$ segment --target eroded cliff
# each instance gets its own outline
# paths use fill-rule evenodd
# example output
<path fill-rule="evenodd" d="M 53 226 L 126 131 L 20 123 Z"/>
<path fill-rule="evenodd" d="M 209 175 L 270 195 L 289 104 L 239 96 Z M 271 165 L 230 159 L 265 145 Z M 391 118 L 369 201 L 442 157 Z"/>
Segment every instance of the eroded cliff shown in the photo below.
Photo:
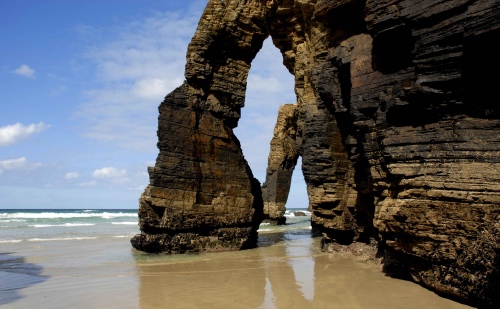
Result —
<path fill-rule="evenodd" d="M 270 151 L 266 173 L 266 180 L 262 186 L 262 192 L 264 207 L 264 221 L 273 224 L 285 224 L 286 220 L 284 216 L 287 207 L 285 207 L 290 189 L 292 176 L 294 170 L 299 156 L 300 143 L 297 139 L 297 110 L 295 104 L 287 104 L 280 107 L 278 113 L 277 122 L 274 129 L 274 134 L 270 144 Z"/>
<path fill-rule="evenodd" d="M 269 34 L 283 55 L 283 63 L 295 77 L 296 105 L 294 109 L 293 138 L 287 139 L 286 156 L 271 154 L 267 181 L 263 187 L 267 216 L 279 216 L 288 185 L 284 180 L 294 167 L 298 155 L 302 156 L 302 168 L 313 213 L 312 226 L 323 233 L 326 246 L 356 242 L 377 243 L 387 271 L 407 275 L 431 289 L 476 305 L 499 305 L 500 257 L 500 111 L 494 83 L 499 79 L 489 76 L 499 68 L 497 40 L 500 36 L 500 5 L 498 0 L 383 0 L 249 0 L 245 1 L 211 0 L 208 4 L 188 50 L 185 83 L 169 95 L 160 106 L 158 138 L 159 155 L 155 167 L 149 169 L 150 183 L 141 197 L 139 213 L 141 233 L 131 240 L 135 248 L 151 252 L 174 252 L 242 249 L 255 244 L 257 227 L 264 217 L 261 187 L 253 177 L 232 130 L 237 124 L 244 101 L 247 74 L 252 60 Z"/>
<path fill-rule="evenodd" d="M 247 75 L 252 61 L 268 34 L 267 22 L 269 10 L 264 1 L 210 1 L 202 16 L 197 30 L 188 48 L 184 84 L 168 95 L 159 107 L 158 147 L 159 153 L 155 166 L 149 168 L 150 182 L 140 199 L 139 218 L 141 233 L 131 240 L 136 249 L 152 252 L 179 253 L 197 251 L 235 250 L 256 245 L 257 229 L 262 219 L 262 201 L 260 184 L 254 177 L 241 151 L 239 142 L 232 130 L 237 124 L 244 101 Z"/>

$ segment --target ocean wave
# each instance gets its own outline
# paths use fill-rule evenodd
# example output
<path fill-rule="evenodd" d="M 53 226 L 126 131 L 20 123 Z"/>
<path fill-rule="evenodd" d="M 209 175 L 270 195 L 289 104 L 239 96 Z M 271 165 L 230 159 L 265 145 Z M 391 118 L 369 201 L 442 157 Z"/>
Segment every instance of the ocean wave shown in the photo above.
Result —
<path fill-rule="evenodd" d="M 88 226 L 93 226 L 96 224 L 86 223 L 66 223 L 64 224 L 41 224 L 29 225 L 29 227 L 41 228 L 50 227 L 69 227 Z"/>
<path fill-rule="evenodd" d="M 111 236 L 114 238 L 129 238 L 137 234 L 135 232 L 134 234 L 126 235 L 119 235 Z"/>
<path fill-rule="evenodd" d="M 274 232 L 281 232 L 286 231 L 286 228 L 284 227 L 279 228 L 275 227 L 273 228 L 260 228 L 256 231 L 259 233 Z"/>
<path fill-rule="evenodd" d="M 311 216 L 312 214 L 312 212 L 305 210 L 298 209 L 296 210 L 286 210 L 284 216 L 285 217 L 296 217 L 295 214 L 295 212 L 299 212 L 303 213 L 307 216 Z"/>
<path fill-rule="evenodd" d="M 0 240 L 0 243 L 18 243 L 22 241 L 23 240 L 12 240 L 6 239 L 8 240 Z"/>
<path fill-rule="evenodd" d="M 273 231 L 273 229 L 258 229 L 257 233 L 258 232 L 259 233 Z"/>
<path fill-rule="evenodd" d="M 90 240 L 99 238 L 97 237 L 72 237 L 70 238 L 31 238 L 26 240 L 26 241 L 35 242 L 53 241 L 57 241 L 76 240 Z"/>
<path fill-rule="evenodd" d="M 119 217 L 138 217 L 137 213 L 122 213 L 124 212 L 114 213 L 106 212 L 96 213 L 84 212 L 86 213 L 78 212 L 65 213 L 61 212 L 45 212 L 37 213 L 19 212 L 14 213 L 0 213 L 0 220 L 5 219 L 14 220 L 21 220 L 18 218 L 27 219 L 58 219 L 79 218 L 83 218 L 98 217 L 106 219 L 118 218 Z"/>
<path fill-rule="evenodd" d="M 16 222 L 26 222 L 26 220 L 20 219 L 11 219 L 3 220 L 5 219 L 0 219 L 0 223 Z"/>
<path fill-rule="evenodd" d="M 111 224 L 118 225 L 136 225 L 139 223 L 137 222 L 111 222 Z"/>

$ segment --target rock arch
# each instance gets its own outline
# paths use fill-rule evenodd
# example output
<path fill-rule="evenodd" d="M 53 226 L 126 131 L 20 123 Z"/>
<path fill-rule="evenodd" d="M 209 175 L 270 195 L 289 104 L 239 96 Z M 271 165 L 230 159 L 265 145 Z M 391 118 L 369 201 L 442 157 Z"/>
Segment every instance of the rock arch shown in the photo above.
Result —
<path fill-rule="evenodd" d="M 254 177 L 242 153 L 239 142 L 232 130 L 237 124 L 244 101 L 247 78 L 251 62 L 269 35 L 268 24 L 271 10 L 266 1 L 218 1 L 209 1 L 202 16 L 195 34 L 188 48 L 184 84 L 168 95 L 159 107 L 158 149 L 159 153 L 155 166 L 149 169 L 150 183 L 140 198 L 139 219 L 142 233 L 132 239 L 133 247 L 150 252 L 179 253 L 197 251 L 235 250 L 254 246 L 257 239 L 257 230 L 262 218 L 263 209 L 260 184 Z"/>
<path fill-rule="evenodd" d="M 498 34 L 500 2 L 495 0 L 389 1 L 350 0 L 209 0 L 188 50 L 184 84 L 168 95 L 159 107 L 158 156 L 155 166 L 149 169 L 150 183 L 140 198 L 139 219 L 141 233 L 132 239 L 133 246 L 143 251 L 172 253 L 195 251 L 238 250 L 256 245 L 258 226 L 264 215 L 261 189 L 244 158 L 238 140 L 233 132 L 240 116 L 250 64 L 269 34 L 283 55 L 283 63 L 295 77 L 296 108 L 295 145 L 303 160 L 303 171 L 312 210 L 312 225 L 323 233 L 325 249 L 357 242 L 374 243 L 384 256 L 384 269 L 402 273 L 438 292 L 475 304 L 484 305 L 500 304 L 498 295 L 500 244 L 500 106 L 488 101 L 495 99 L 489 87 L 479 87 L 485 94 L 476 96 L 467 86 L 479 86 L 473 75 L 488 71 L 474 68 L 475 58 L 481 55 L 473 46 L 491 46 L 487 41 Z M 479 63 L 498 68 L 499 58 L 485 52 L 490 59 Z M 387 45 L 402 42 L 396 51 Z"/>

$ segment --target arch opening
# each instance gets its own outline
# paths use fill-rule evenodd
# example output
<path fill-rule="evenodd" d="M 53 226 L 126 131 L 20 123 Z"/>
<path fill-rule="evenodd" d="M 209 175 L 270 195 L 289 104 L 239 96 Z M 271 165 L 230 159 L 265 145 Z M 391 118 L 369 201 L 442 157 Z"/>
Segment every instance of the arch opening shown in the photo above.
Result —
<path fill-rule="evenodd" d="M 262 185 L 262 190 L 264 206 L 264 222 L 275 224 L 284 224 L 286 220 L 285 213 L 288 207 L 292 209 L 296 208 L 307 209 L 308 205 L 307 191 L 301 169 L 301 162 L 298 150 L 297 132 L 296 123 L 297 115 L 295 109 L 296 104 L 290 104 L 296 101 L 296 97 L 294 89 L 294 77 L 283 64 L 283 54 L 272 44 L 272 39 L 268 38 L 264 43 L 262 48 L 252 62 L 247 81 L 245 104 L 238 126 L 234 131 L 240 142 L 244 156 L 252 170 L 254 177 L 258 179 Z M 298 163 L 300 171 L 293 173 Z"/>

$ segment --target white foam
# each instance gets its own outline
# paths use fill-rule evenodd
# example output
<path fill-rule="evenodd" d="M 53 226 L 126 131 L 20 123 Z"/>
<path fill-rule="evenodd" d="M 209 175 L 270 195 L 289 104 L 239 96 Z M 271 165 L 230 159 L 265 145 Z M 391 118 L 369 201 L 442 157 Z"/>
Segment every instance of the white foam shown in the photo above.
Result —
<path fill-rule="evenodd" d="M 0 240 L 0 243 L 18 243 L 22 241 L 23 240 Z"/>
<path fill-rule="evenodd" d="M 290 210 L 286 210 L 284 216 L 287 217 L 295 217 L 295 212 L 301 212 L 305 214 L 307 216 L 311 216 L 312 214 L 312 212 L 306 210 L 298 209 L 294 209 Z"/>
<path fill-rule="evenodd" d="M 116 235 L 112 237 L 114 238 L 129 238 L 135 235 L 135 232 L 134 234 L 128 235 Z"/>
<path fill-rule="evenodd" d="M 7 220 L 0 220 L 1 223 L 14 222 L 26 222 L 26 220 L 20 219 L 9 219 Z"/>
<path fill-rule="evenodd" d="M 57 241 L 76 240 L 86 240 L 97 239 L 97 237 L 74 237 L 72 238 L 35 238 L 27 239 L 27 241 L 36 242 L 53 241 Z"/>
<path fill-rule="evenodd" d="M 279 228 L 273 227 L 275 228 L 259 228 L 257 232 L 259 233 L 274 232 L 282 232 L 286 230 L 286 228 L 282 227 L 283 228 Z"/>
<path fill-rule="evenodd" d="M 274 230 L 272 229 L 258 229 L 257 233 L 258 232 L 266 232 Z"/>
<path fill-rule="evenodd" d="M 41 228 L 52 227 L 68 227 L 87 226 L 92 226 L 96 224 L 84 223 L 66 223 L 64 224 L 41 224 L 29 225 L 29 227 Z"/>
<path fill-rule="evenodd" d="M 91 213 L 87 212 L 83 213 L 79 212 L 65 213 L 50 212 L 34 213 L 28 213 L 18 212 L 16 213 L 4 213 L 0 214 L 0 219 L 17 219 L 21 218 L 26 219 L 46 219 L 69 218 L 79 218 L 100 217 L 106 219 L 121 217 L 136 217 L 139 216 L 135 213 L 111 213 L 107 212 L 97 213 Z"/>
<path fill-rule="evenodd" d="M 137 222 L 111 222 L 112 224 L 117 225 L 136 225 L 139 223 Z"/>

